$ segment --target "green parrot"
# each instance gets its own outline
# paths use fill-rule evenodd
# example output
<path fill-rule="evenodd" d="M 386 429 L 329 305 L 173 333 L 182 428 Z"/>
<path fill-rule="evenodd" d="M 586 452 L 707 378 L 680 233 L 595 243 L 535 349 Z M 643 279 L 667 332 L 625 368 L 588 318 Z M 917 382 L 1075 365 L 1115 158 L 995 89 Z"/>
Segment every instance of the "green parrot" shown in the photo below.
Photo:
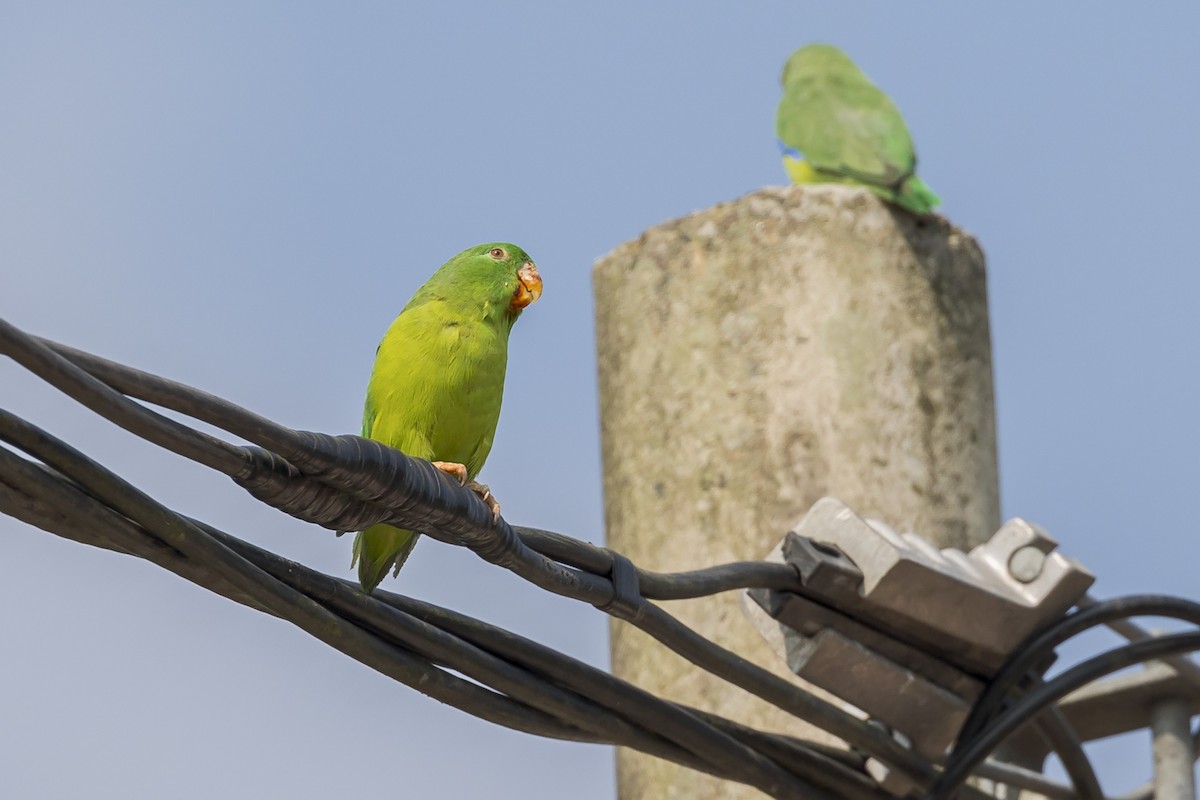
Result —
<path fill-rule="evenodd" d="M 783 92 L 776 115 L 776 131 L 789 177 L 795 183 L 834 182 L 861 185 L 886 200 L 917 214 L 928 214 L 941 203 L 937 195 L 915 175 L 916 157 L 910 135 L 902 116 L 890 99 L 840 49 L 828 44 L 812 44 L 798 50 L 788 59 L 781 77 Z"/>
<path fill-rule="evenodd" d="M 491 450 L 501 407 L 510 330 L 523 309 L 540 298 L 543 283 L 535 265 L 523 250 L 509 243 L 490 243 L 467 249 L 449 260 L 417 291 L 388 329 L 378 347 L 365 402 L 362 435 L 385 443 L 413 457 L 423 458 L 480 494 L 498 519 L 499 506 L 485 486 L 473 482 Z M 391 569 L 396 575 L 416 543 L 417 533 L 379 523 L 355 535 L 352 566 L 357 563 L 360 585 L 370 594 Z"/>

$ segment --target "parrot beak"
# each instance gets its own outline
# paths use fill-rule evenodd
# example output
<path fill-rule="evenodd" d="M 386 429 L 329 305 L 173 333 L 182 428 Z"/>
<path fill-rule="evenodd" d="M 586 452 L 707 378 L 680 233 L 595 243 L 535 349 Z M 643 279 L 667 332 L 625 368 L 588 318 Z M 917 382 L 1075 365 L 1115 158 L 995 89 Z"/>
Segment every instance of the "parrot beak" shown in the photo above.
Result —
<path fill-rule="evenodd" d="M 518 311 L 535 302 L 539 299 L 542 293 L 542 280 L 535 265 L 531 262 L 527 262 L 518 270 L 517 275 L 519 283 L 511 302 L 510 307 L 511 311 Z"/>

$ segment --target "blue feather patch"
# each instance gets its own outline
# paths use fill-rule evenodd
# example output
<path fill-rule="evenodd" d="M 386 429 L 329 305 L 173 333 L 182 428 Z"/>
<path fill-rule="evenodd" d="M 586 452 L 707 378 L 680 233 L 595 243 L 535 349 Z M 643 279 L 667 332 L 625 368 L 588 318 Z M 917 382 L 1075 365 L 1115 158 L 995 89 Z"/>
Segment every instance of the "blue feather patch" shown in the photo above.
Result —
<path fill-rule="evenodd" d="M 777 140 L 777 142 L 783 155 L 799 160 L 803 160 L 804 156 L 802 152 L 788 145 L 781 140 Z"/>

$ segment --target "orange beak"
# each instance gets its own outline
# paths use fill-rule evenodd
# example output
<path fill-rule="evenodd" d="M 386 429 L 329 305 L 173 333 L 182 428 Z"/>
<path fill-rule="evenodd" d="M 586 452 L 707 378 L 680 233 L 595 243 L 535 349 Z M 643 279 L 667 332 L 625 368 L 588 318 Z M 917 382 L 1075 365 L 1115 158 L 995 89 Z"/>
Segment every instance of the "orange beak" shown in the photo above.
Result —
<path fill-rule="evenodd" d="M 531 262 L 527 262 L 518 270 L 517 275 L 519 283 L 510 304 L 510 309 L 516 311 L 525 308 L 538 300 L 542 293 L 542 280 L 535 265 Z"/>

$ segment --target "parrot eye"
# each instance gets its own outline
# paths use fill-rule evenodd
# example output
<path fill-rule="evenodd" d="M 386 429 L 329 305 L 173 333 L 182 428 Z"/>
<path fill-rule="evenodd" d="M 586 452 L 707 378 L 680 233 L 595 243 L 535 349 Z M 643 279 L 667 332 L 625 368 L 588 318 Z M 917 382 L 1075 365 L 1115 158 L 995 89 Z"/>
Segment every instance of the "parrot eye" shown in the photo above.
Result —
<path fill-rule="evenodd" d="M 493 258 L 498 260 L 502 260 L 506 258 L 508 254 L 501 248 L 494 248 L 490 250 L 489 255 Z"/>

